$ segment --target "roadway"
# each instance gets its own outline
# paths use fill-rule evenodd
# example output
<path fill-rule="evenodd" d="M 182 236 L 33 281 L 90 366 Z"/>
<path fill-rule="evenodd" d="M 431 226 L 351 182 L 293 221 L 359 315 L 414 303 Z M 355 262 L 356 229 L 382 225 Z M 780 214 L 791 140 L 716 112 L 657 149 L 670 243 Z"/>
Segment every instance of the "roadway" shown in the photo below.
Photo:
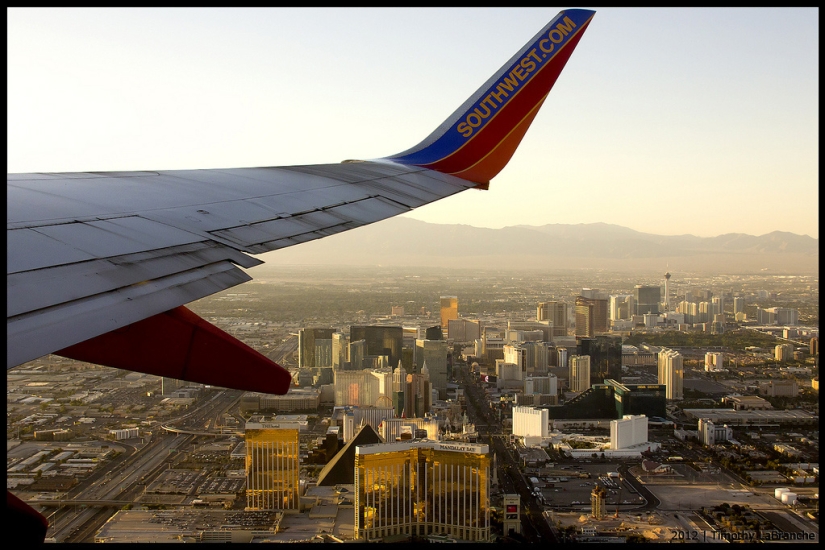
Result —
<path fill-rule="evenodd" d="M 532 493 L 518 462 L 518 458 L 509 443 L 509 436 L 504 434 L 500 420 L 490 407 L 488 399 L 482 388 L 468 375 L 466 366 L 456 369 L 460 385 L 464 388 L 468 417 L 476 425 L 480 442 L 487 439 L 498 460 L 498 480 L 500 490 L 505 494 L 519 494 L 521 501 L 521 510 L 522 534 L 528 542 L 556 543 L 557 538 L 543 514 L 544 510 Z M 478 423 L 481 419 L 485 423 Z"/>
<path fill-rule="evenodd" d="M 142 488 L 163 469 L 172 454 L 188 446 L 197 436 L 186 434 L 167 434 L 162 432 L 150 435 L 150 441 L 142 447 L 131 448 L 126 455 L 109 463 L 67 493 L 66 498 L 52 501 L 29 501 L 29 503 L 44 506 L 57 506 L 55 512 L 48 516 L 50 524 L 47 536 L 54 538 L 56 542 L 92 542 L 94 535 L 111 516 L 114 508 L 120 508 L 126 500 L 131 503 Z M 216 409 L 222 414 L 236 403 L 242 393 L 235 390 L 218 390 L 214 396 L 198 405 L 174 422 L 191 427 L 210 425 Z M 91 501 L 97 502 L 97 506 L 88 506 Z M 128 444 L 120 443 L 129 448 Z"/>

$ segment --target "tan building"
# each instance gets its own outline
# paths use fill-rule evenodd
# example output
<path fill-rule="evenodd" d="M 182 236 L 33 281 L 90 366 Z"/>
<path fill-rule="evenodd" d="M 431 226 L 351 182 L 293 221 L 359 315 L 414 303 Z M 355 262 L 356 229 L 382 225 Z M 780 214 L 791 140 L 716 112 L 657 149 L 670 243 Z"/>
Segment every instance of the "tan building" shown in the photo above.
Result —
<path fill-rule="evenodd" d="M 748 396 L 733 395 L 724 397 L 722 402 L 731 404 L 735 410 L 769 410 L 773 408 L 771 404 L 763 398 L 756 396 Z"/>
<path fill-rule="evenodd" d="M 758 381 L 758 394 L 774 397 L 780 396 L 791 397 L 797 397 L 799 393 L 798 383 L 794 380 L 771 380 L 767 381 Z"/>
<path fill-rule="evenodd" d="M 576 325 L 575 332 L 576 336 L 592 337 L 599 333 L 608 332 L 608 301 L 605 299 L 589 299 L 580 296 L 576 298 L 575 307 L 575 315 Z"/>
<path fill-rule="evenodd" d="M 570 391 L 579 392 L 583 392 L 590 388 L 590 356 L 586 355 L 581 356 L 577 355 L 572 355 L 569 361 L 569 387 Z"/>
<path fill-rule="evenodd" d="M 427 440 L 409 440 L 398 442 L 357 446 L 355 458 L 355 530 L 357 538 L 374 541 L 397 535 L 446 535 L 457 539 L 471 541 L 487 541 L 490 537 L 490 454 L 488 445 L 440 442 Z"/>
<path fill-rule="evenodd" d="M 539 302 L 537 308 L 537 321 L 544 322 L 549 322 L 552 326 L 552 336 L 567 336 L 568 314 L 568 305 L 566 302 L 554 301 Z"/>
<path fill-rule="evenodd" d="M 785 362 L 793 359 L 793 353 L 794 349 L 792 344 L 782 344 L 775 346 L 775 360 Z"/>
<path fill-rule="evenodd" d="M 659 351 L 658 358 L 658 384 L 666 384 L 666 399 L 671 400 L 679 400 L 683 399 L 683 381 L 684 377 L 683 360 L 683 356 L 677 351 L 667 348 L 663 348 Z"/>

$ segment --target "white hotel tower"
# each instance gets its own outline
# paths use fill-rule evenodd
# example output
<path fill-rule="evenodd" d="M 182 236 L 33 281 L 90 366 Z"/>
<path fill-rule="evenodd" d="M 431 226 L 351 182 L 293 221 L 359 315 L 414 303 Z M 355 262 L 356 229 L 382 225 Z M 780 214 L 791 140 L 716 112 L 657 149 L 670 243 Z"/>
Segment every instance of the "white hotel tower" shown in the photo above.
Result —
<path fill-rule="evenodd" d="M 513 416 L 512 433 L 516 436 L 526 437 L 535 436 L 544 438 L 548 437 L 549 427 L 549 414 L 547 408 L 539 409 L 531 407 L 519 407 L 513 407 Z"/>

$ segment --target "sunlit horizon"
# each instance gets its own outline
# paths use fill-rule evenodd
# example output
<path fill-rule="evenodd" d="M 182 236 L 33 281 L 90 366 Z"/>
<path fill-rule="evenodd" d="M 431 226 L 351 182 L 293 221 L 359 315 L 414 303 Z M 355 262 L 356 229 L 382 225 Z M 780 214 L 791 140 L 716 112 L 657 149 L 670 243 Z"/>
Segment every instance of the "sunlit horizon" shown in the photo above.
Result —
<path fill-rule="evenodd" d="M 8 13 L 8 172 L 159 170 L 334 163 L 353 158 L 374 159 L 404 151 L 428 135 L 546 23 L 560 8 L 386 9 L 42 9 L 12 8 Z M 605 222 L 652 234 L 713 236 L 736 232 L 758 236 L 780 230 L 818 238 L 818 8 L 600 8 L 508 166 L 491 183 L 489 191 L 468 191 L 418 209 L 405 216 L 433 223 L 491 227 Z"/>

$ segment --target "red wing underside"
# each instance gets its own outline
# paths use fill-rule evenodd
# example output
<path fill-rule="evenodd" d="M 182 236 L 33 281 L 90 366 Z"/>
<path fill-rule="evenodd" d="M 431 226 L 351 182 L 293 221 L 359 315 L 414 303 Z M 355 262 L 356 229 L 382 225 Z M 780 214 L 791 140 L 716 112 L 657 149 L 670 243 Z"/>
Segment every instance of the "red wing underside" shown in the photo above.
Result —
<path fill-rule="evenodd" d="M 291 381 L 289 372 L 258 352 L 198 316 L 181 305 L 168 311 L 60 350 L 56 354 L 85 362 L 216 386 L 274 394 L 286 394 Z"/>

